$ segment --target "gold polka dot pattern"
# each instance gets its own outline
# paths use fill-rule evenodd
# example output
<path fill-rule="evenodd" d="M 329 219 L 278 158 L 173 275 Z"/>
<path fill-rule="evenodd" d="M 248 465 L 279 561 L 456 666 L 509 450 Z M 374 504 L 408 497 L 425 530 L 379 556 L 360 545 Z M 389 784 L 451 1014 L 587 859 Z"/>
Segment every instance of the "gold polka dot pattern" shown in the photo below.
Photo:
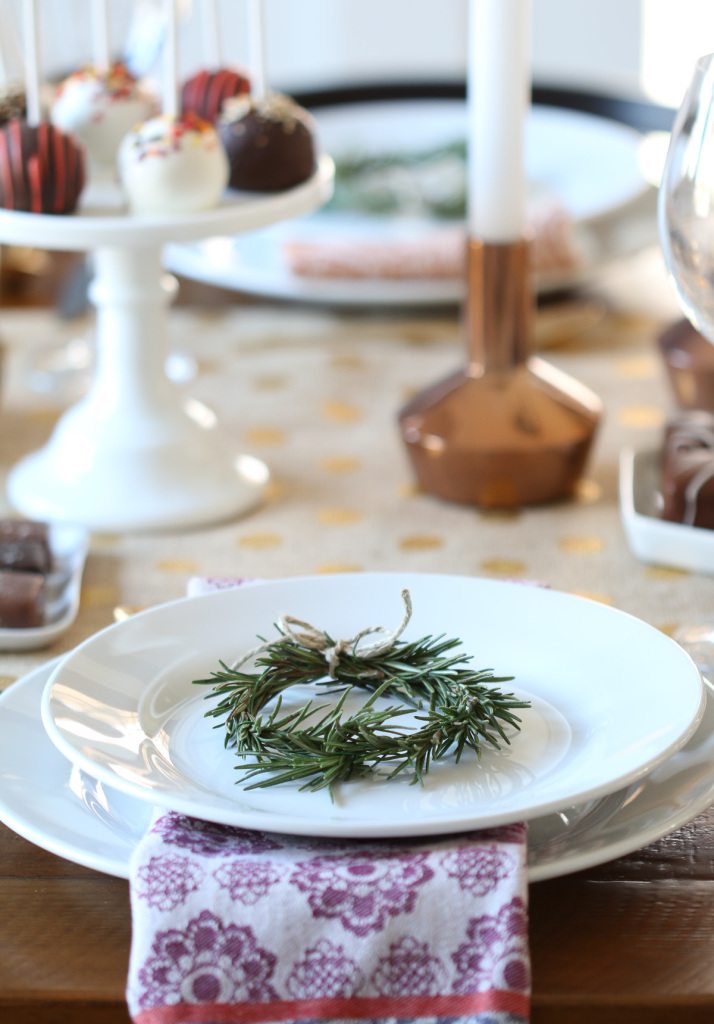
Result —
<path fill-rule="evenodd" d="M 597 481 L 587 478 L 583 478 L 577 483 L 574 496 L 576 501 L 581 504 L 593 504 L 601 500 L 602 496 L 602 487 Z"/>
<path fill-rule="evenodd" d="M 286 440 L 286 434 L 284 430 L 278 427 L 270 426 L 259 426 L 248 429 L 244 435 L 246 442 L 251 445 L 268 446 L 276 446 L 283 445 Z"/>
<path fill-rule="evenodd" d="M 582 536 L 573 535 L 560 538 L 558 542 L 559 548 L 568 553 L 575 553 L 580 554 L 600 552 L 603 549 L 604 543 L 601 537 L 595 536 Z"/>
<path fill-rule="evenodd" d="M 200 564 L 196 561 L 189 559 L 165 559 L 156 563 L 156 568 L 159 572 L 175 574 L 197 574 L 200 570 Z"/>
<path fill-rule="evenodd" d="M 639 380 L 651 379 L 657 377 L 660 371 L 660 365 L 654 356 L 645 355 L 643 356 L 630 357 L 617 360 L 615 364 L 616 371 L 619 376 L 626 379 Z"/>
<path fill-rule="evenodd" d="M 258 550 L 262 550 L 279 546 L 283 543 L 283 538 L 280 534 L 269 532 L 257 532 L 243 535 L 238 538 L 238 543 L 240 547 Z"/>
<path fill-rule="evenodd" d="M 574 590 L 570 592 L 575 596 L 580 597 L 610 606 L 614 604 L 612 596 L 603 592 L 590 591 L 584 590 Z"/>
<path fill-rule="evenodd" d="M 646 567 L 645 574 L 648 578 L 655 580 L 667 580 L 690 576 L 689 570 L 662 565 L 651 565 Z"/>
<path fill-rule="evenodd" d="M 525 562 L 516 559 L 512 559 L 505 557 L 494 557 L 482 561 L 480 564 L 481 569 L 485 572 L 497 575 L 511 577 L 519 577 L 524 575 L 527 571 L 527 566 Z"/>
<path fill-rule="evenodd" d="M 399 543 L 399 547 L 404 551 L 420 551 L 433 550 L 442 547 L 444 542 L 442 537 L 437 535 L 421 534 L 414 534 L 402 538 Z"/>
<path fill-rule="evenodd" d="M 323 418 L 329 421 L 337 423 L 354 423 L 360 421 L 363 417 L 361 410 L 352 404 L 342 401 L 330 400 L 322 403 L 321 410 L 321 414 Z"/>
<path fill-rule="evenodd" d="M 318 510 L 318 520 L 322 525 L 337 526 L 350 525 L 358 522 L 363 519 L 363 514 L 359 511 L 355 509 L 346 507 L 327 507 Z"/>
<path fill-rule="evenodd" d="M 340 562 L 335 561 L 320 564 L 315 569 L 315 573 L 321 574 L 355 573 L 364 571 L 362 566 L 354 563 L 344 562 Z"/>
<path fill-rule="evenodd" d="M 660 407 L 649 405 L 634 405 L 621 408 L 618 415 L 618 421 L 624 426 L 639 429 L 646 429 L 660 427 L 664 423 L 665 417 L 664 411 Z"/>
<path fill-rule="evenodd" d="M 112 607 L 118 603 L 119 593 L 117 587 L 111 584 L 86 584 L 82 587 L 81 596 L 81 604 L 86 608 L 91 608 Z"/>
<path fill-rule="evenodd" d="M 319 466 L 324 472 L 335 475 L 352 473 L 357 471 L 362 467 L 362 463 L 361 459 L 355 456 L 328 456 L 323 458 L 319 462 Z"/>

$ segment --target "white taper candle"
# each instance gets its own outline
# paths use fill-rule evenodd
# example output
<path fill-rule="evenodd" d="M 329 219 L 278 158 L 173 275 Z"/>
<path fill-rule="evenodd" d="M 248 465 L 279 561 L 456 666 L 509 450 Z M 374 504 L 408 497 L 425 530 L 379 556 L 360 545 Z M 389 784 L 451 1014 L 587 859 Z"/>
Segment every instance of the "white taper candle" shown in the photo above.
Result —
<path fill-rule="evenodd" d="M 93 60 L 96 69 L 102 73 L 108 72 L 111 62 L 111 54 L 109 24 L 107 0 L 92 0 L 91 21 Z"/>
<path fill-rule="evenodd" d="M 178 37 L 177 14 L 177 0 L 164 0 L 165 24 L 163 59 L 163 78 L 162 101 L 163 113 L 170 117 L 176 118 L 179 113 L 178 86 Z"/>
<path fill-rule="evenodd" d="M 253 98 L 259 101 L 265 97 L 267 89 L 266 80 L 266 57 L 265 34 L 263 0 L 248 0 L 248 35 L 249 39 L 251 91 Z"/>
<path fill-rule="evenodd" d="M 526 181 L 524 161 L 524 137 L 530 90 L 530 34 L 531 0 L 470 0 L 468 79 L 468 225 L 471 236 L 490 243 L 506 243 L 523 238 L 526 226 Z"/>
<path fill-rule="evenodd" d="M 204 0 L 201 6 L 204 49 L 204 54 L 207 68 L 215 70 L 222 66 L 222 50 L 220 34 L 218 11 L 218 0 Z"/>
<path fill-rule="evenodd" d="M 41 119 L 39 54 L 39 34 L 37 12 L 37 0 L 25 0 L 23 7 L 23 44 L 25 71 L 25 80 L 27 120 L 30 125 L 36 126 Z"/>

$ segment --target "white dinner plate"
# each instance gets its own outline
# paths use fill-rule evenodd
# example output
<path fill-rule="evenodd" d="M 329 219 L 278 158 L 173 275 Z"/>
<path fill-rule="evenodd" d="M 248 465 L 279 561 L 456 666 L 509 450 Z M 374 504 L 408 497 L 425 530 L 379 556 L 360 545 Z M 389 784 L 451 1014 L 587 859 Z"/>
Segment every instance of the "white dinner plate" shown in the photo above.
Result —
<path fill-rule="evenodd" d="M 46 599 L 43 625 L 27 628 L 16 628 L 0 627 L 0 651 L 16 651 L 38 649 L 49 645 L 61 636 L 77 617 L 80 601 L 81 583 L 89 546 L 89 532 L 83 527 L 66 524 L 50 524 L 48 540 L 53 559 L 53 567 L 46 580 Z"/>
<path fill-rule="evenodd" d="M 620 477 L 619 484 L 621 517 L 630 548 L 637 558 L 649 564 L 664 565 L 714 576 L 714 530 L 661 519 L 661 453 L 656 450 L 640 450 L 624 449 L 620 457 Z"/>
<path fill-rule="evenodd" d="M 368 573 L 286 579 L 181 600 L 143 612 L 88 639 L 62 661 L 47 686 L 42 709 L 46 729 L 63 754 L 98 780 L 148 802 L 221 823 L 299 834 L 358 837 L 419 835 L 459 831 L 536 817 L 570 804 L 605 795 L 642 776 L 688 740 L 704 710 L 703 686 L 697 668 L 680 647 L 659 631 L 627 614 L 578 597 L 501 581 L 444 575 Z M 319 625 L 334 638 L 347 637 L 376 622 L 393 625 L 401 616 L 400 590 L 408 587 L 415 611 L 404 638 L 444 634 L 460 638 L 475 664 L 516 678 L 508 688 L 533 702 L 522 714 L 523 726 L 504 750 L 434 765 L 421 786 L 410 785 L 406 776 L 390 781 L 366 779 L 338 786 L 332 801 L 327 791 L 304 793 L 291 784 L 249 791 L 240 780 L 234 753 L 223 745 L 223 730 L 205 717 L 207 688 L 192 683 L 248 649 L 286 612 Z M 292 699 L 305 702 L 305 692 Z"/>
<path fill-rule="evenodd" d="M 12 685 L 0 697 L 0 821 L 36 845 L 66 859 L 117 877 L 128 878 L 130 855 L 148 827 L 154 812 L 150 805 L 103 785 L 66 760 L 50 741 L 41 723 L 39 702 L 56 661 L 40 667 Z M 533 882 L 568 874 L 627 854 L 684 825 L 714 801 L 714 700 L 709 689 L 706 710 L 696 733 L 680 751 L 645 778 L 609 796 L 531 820 L 528 838 L 528 878 Z"/>
<path fill-rule="evenodd" d="M 462 296 L 461 279 L 403 279 L 302 277 L 292 273 L 282 253 L 287 242 L 368 240 L 387 243 L 401 239 L 423 239 L 425 246 L 451 222 L 435 219 L 369 215 L 329 209 L 235 239 L 211 239 L 191 244 L 170 244 L 165 252 L 169 268 L 188 277 L 227 288 L 273 297 L 345 305 L 423 305 L 459 302 Z M 537 277 L 538 291 L 547 292 L 574 285 L 601 264 L 643 243 L 643 227 L 633 224 L 632 241 L 611 225 L 653 189 L 647 184 L 640 165 L 641 135 L 631 128 L 591 114 L 537 105 L 529 112 L 526 128 L 526 172 L 530 190 L 537 195 L 548 195 L 559 201 L 574 223 L 577 241 L 583 253 L 583 265 Z M 340 105 L 315 111 L 321 146 L 334 157 L 425 151 L 466 137 L 466 103 L 455 99 L 424 99 Z M 652 224 L 653 209 L 646 211 Z"/>

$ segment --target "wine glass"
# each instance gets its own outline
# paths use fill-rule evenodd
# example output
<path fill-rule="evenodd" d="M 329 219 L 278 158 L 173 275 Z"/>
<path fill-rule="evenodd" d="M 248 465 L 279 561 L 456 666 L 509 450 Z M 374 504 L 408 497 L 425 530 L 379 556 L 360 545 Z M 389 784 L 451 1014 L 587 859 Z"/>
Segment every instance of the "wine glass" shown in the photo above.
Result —
<path fill-rule="evenodd" d="M 675 286 L 682 309 L 691 323 L 707 341 L 714 344 L 714 53 L 698 59 L 682 105 L 674 120 L 658 198 L 658 217 L 659 237 L 666 265 Z M 714 680 L 714 626 L 710 625 L 687 625 L 676 632 L 675 638 L 690 654 L 704 675 Z"/>

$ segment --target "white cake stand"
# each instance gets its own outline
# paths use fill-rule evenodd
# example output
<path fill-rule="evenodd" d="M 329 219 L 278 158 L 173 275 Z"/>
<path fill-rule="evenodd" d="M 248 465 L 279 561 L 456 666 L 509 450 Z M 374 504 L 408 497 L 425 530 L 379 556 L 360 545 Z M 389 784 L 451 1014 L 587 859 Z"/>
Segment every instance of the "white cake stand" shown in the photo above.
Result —
<path fill-rule="evenodd" d="M 19 512 L 32 518 L 80 523 L 96 531 L 148 530 L 196 525 L 240 514 L 256 505 L 269 474 L 266 466 L 253 456 L 236 454 L 233 440 L 224 433 L 212 411 L 194 400 L 185 400 L 166 377 L 164 368 L 168 347 L 168 307 L 174 288 L 162 271 L 162 248 L 168 241 L 193 241 L 214 236 L 234 236 L 309 212 L 330 198 L 334 165 L 324 156 L 314 176 L 302 185 L 279 194 L 252 196 L 227 193 L 221 206 L 204 212 L 179 216 L 137 217 L 98 204 L 98 194 L 89 192 L 81 211 L 69 217 L 0 211 L 0 242 L 51 249 L 92 252 L 95 272 L 89 295 L 97 311 L 97 354 L 95 375 L 87 395 L 63 414 L 46 446 L 21 460 L 8 474 L 8 499 Z"/>

